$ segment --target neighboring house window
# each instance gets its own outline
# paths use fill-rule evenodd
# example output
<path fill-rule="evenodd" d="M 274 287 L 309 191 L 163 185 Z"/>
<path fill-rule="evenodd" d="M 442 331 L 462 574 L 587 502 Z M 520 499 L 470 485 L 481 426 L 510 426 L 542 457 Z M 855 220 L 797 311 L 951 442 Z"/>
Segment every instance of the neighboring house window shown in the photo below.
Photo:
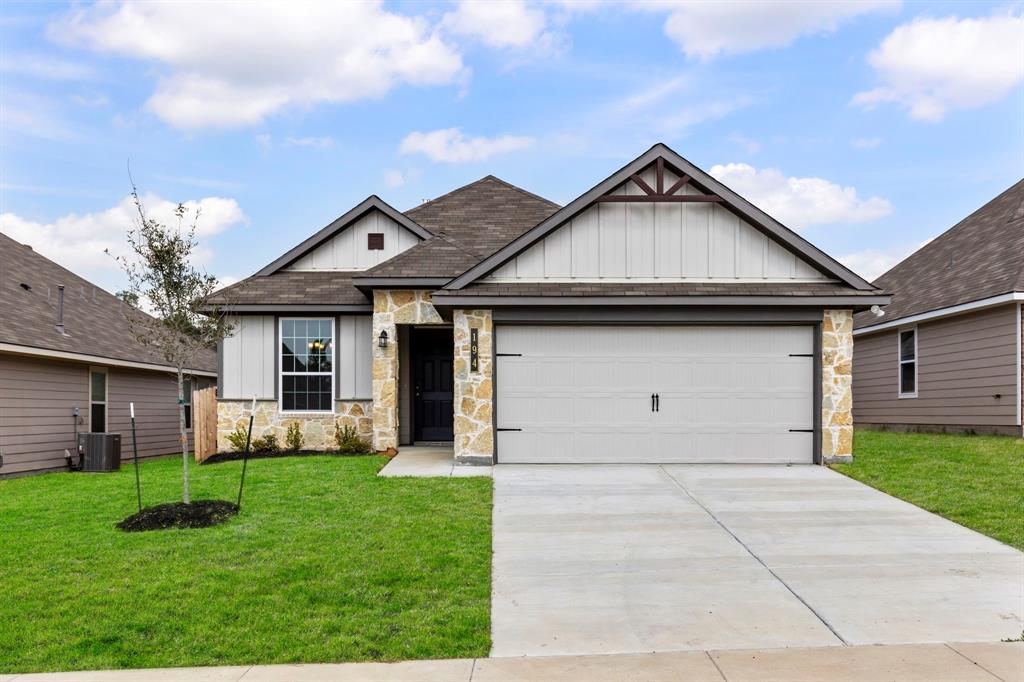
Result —
<path fill-rule="evenodd" d="M 191 379 L 183 379 L 183 392 L 184 408 L 185 426 L 186 430 L 192 430 L 192 384 Z"/>
<path fill-rule="evenodd" d="M 900 331 L 898 335 L 898 345 L 899 397 L 917 397 L 917 367 L 918 363 L 917 352 L 917 328 Z"/>
<path fill-rule="evenodd" d="M 89 371 L 90 394 L 89 411 L 91 432 L 107 432 L 107 372 L 106 368 L 91 367 Z"/>
<path fill-rule="evenodd" d="M 333 412 L 333 331 L 334 321 L 330 319 L 281 319 L 281 411 L 308 412 Z"/>

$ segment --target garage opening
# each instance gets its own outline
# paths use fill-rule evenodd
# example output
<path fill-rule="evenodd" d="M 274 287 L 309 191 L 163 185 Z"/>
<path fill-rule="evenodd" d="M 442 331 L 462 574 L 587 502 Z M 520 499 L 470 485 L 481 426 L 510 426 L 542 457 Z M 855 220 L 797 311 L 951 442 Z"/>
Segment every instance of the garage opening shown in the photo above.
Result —
<path fill-rule="evenodd" d="M 814 326 L 560 326 L 504 325 L 496 328 L 496 394 L 497 462 L 511 463 L 812 463 L 814 446 Z"/>

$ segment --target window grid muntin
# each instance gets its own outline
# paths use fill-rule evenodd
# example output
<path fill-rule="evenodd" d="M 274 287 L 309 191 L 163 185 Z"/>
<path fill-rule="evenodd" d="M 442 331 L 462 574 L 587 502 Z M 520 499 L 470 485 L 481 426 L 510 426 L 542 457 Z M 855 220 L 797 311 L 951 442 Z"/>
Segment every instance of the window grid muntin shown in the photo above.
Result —
<path fill-rule="evenodd" d="M 301 413 L 334 413 L 334 404 L 335 322 L 333 318 L 281 318 L 279 330 L 280 344 L 277 350 L 281 366 L 279 407 L 282 412 Z"/>

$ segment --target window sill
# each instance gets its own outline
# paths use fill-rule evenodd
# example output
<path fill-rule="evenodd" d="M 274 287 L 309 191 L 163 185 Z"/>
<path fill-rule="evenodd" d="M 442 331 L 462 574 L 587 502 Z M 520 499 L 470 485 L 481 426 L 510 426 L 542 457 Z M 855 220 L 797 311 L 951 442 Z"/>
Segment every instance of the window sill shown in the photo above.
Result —
<path fill-rule="evenodd" d="M 900 394 L 898 395 L 898 399 L 914 399 L 918 398 L 918 394 L 914 393 L 912 394 Z"/>

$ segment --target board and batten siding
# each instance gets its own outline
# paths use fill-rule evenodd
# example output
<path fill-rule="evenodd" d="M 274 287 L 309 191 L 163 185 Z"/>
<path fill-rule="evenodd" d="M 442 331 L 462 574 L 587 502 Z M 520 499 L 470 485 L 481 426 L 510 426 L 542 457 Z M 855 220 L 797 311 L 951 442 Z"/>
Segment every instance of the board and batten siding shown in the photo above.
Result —
<path fill-rule="evenodd" d="M 530 281 L 701 281 L 828 280 L 826 276 L 754 227 L 720 205 L 708 203 L 600 203 L 592 206 L 496 270 L 486 279 L 493 282 Z M 644 192 L 631 181 L 613 190 L 611 194 L 640 195 Z M 648 169 L 639 175 L 652 186 L 656 183 L 654 169 Z M 678 178 L 666 169 L 665 187 L 670 186 Z M 697 194 L 697 190 L 686 184 L 678 194 Z"/>
<path fill-rule="evenodd" d="M 229 322 L 233 327 L 232 335 L 223 340 L 221 351 L 220 399 L 277 399 L 277 328 L 279 317 L 272 315 L 239 315 L 230 317 Z M 372 360 L 372 317 L 368 315 L 345 315 L 337 318 L 336 339 L 337 384 L 334 396 L 339 399 L 370 399 L 372 392 L 371 378 Z M 326 317 L 321 315 L 298 313 L 294 317 Z"/>
<path fill-rule="evenodd" d="M 918 324 L 918 390 L 916 398 L 898 398 L 897 329 L 890 329 L 873 334 L 857 335 L 854 344 L 854 424 L 868 426 L 932 426 L 948 428 L 962 427 L 1011 434 L 1019 431 L 1018 401 L 1021 396 L 1018 375 L 1019 352 L 1019 308 L 1013 304 Z"/>
<path fill-rule="evenodd" d="M 377 265 L 412 247 L 419 241 L 419 237 L 378 211 L 374 210 L 357 220 L 345 229 L 300 258 L 285 269 L 293 271 L 362 271 Z M 379 250 L 369 250 L 367 236 L 371 233 L 382 233 L 384 237 L 384 248 Z"/>
<path fill-rule="evenodd" d="M 65 450 L 74 454 L 77 448 L 76 433 L 89 431 L 89 367 L 101 365 L 0 354 L 0 448 L 4 457 L 0 476 L 66 469 Z M 140 456 L 168 455 L 179 451 L 179 442 L 176 380 L 171 372 L 152 372 L 107 366 L 108 431 L 122 434 L 122 460 L 132 457 L 129 403 L 135 402 Z M 77 424 L 72 411 L 79 407 L 80 417 Z M 199 386 L 208 385 L 209 379 L 196 380 Z"/>

